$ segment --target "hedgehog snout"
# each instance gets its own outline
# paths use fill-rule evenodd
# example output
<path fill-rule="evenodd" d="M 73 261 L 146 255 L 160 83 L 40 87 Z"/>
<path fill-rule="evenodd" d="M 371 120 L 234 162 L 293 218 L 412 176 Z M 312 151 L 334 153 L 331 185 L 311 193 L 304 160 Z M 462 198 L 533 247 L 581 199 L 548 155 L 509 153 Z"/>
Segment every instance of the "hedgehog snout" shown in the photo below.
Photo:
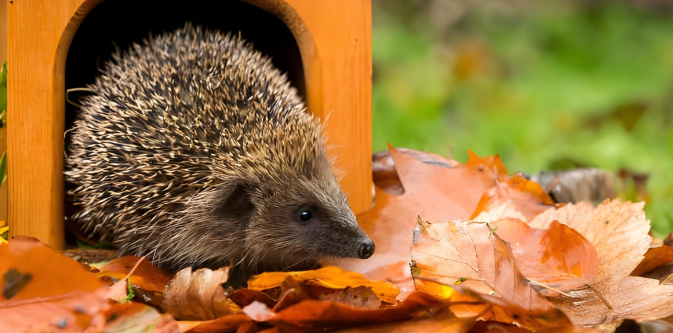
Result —
<path fill-rule="evenodd" d="M 375 245 L 373 241 L 368 238 L 362 241 L 361 241 L 358 252 L 360 258 L 363 259 L 367 259 L 372 256 L 375 250 Z"/>

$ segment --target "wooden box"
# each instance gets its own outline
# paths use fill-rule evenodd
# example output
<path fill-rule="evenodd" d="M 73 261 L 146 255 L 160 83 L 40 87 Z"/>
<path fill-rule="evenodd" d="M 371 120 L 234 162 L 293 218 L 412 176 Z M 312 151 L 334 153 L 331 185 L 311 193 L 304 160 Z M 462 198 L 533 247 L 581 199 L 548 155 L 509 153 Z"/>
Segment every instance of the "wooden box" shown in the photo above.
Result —
<path fill-rule="evenodd" d="M 9 189 L 8 206 L 10 237 L 17 235 L 33 236 L 57 249 L 64 248 L 64 184 L 63 171 L 64 149 L 64 132 L 66 128 L 66 67 L 71 43 L 81 24 L 95 7 L 121 0 L 12 0 L 8 5 L 8 151 L 8 178 Z M 371 155 L 371 3 L 367 0 L 245 0 L 244 2 L 272 14 L 284 23 L 293 36 L 299 51 L 308 110 L 324 119 L 329 114 L 326 128 L 328 144 L 334 147 L 329 151 L 336 156 L 337 169 L 345 175 L 340 182 L 356 214 L 370 208 L 372 201 Z M 179 1 L 186 6 L 193 6 L 189 10 L 214 13 L 204 5 L 209 3 L 218 4 L 239 0 L 212 0 L 208 1 Z M 119 17 L 119 26 L 123 28 L 125 17 Z M 135 6 L 128 6 L 124 10 L 131 13 Z M 89 31 L 94 37 L 97 31 Z"/>

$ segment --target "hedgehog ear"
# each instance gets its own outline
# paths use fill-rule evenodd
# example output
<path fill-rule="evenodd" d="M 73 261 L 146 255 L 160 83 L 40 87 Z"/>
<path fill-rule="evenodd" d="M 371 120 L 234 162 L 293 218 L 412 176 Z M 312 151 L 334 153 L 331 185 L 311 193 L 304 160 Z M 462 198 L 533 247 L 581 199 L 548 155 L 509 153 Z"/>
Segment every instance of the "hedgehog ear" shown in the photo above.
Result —
<path fill-rule="evenodd" d="M 224 192 L 221 200 L 220 207 L 217 212 L 219 217 L 229 220 L 239 221 L 245 224 L 250 220 L 255 208 L 254 204 L 251 199 L 250 190 L 253 188 L 248 184 L 244 182 L 236 182 L 236 183 L 229 185 Z"/>

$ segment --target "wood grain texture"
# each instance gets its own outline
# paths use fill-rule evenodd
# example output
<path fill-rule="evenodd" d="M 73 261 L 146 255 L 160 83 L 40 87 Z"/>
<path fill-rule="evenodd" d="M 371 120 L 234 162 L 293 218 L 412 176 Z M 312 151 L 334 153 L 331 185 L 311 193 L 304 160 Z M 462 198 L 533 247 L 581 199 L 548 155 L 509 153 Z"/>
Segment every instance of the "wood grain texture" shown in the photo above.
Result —
<path fill-rule="evenodd" d="M 65 94 L 64 88 L 65 74 L 65 61 L 69 44 L 84 14 L 100 1 L 82 0 L 42 0 L 36 1 L 16 0 L 8 4 L 8 74 L 8 107 L 8 183 L 9 187 L 8 216 L 10 227 L 10 238 L 17 235 L 33 236 L 53 247 L 59 249 L 64 247 L 64 222 L 63 145 Z"/>
<path fill-rule="evenodd" d="M 15 0 L 8 5 L 8 69 L 9 73 L 8 92 L 8 134 L 9 208 L 10 237 L 18 235 L 33 236 L 57 249 L 64 247 L 64 226 L 63 141 L 65 102 L 65 62 L 70 43 L 79 25 L 88 12 L 103 0 Z M 335 166 L 343 176 L 341 183 L 356 214 L 368 209 L 372 203 L 371 153 L 371 3 L 367 0 L 245 0 L 274 14 L 286 23 L 294 35 L 301 52 L 306 79 L 308 109 L 325 120 L 330 155 L 335 157 Z"/>

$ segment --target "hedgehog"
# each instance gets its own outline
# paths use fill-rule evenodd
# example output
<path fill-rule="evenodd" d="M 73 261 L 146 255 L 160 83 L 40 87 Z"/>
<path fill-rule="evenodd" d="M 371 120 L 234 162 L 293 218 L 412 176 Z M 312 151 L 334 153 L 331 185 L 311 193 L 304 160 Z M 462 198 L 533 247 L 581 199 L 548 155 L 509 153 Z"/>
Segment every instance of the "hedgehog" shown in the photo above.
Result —
<path fill-rule="evenodd" d="M 309 113 L 285 74 L 273 66 L 271 59 L 257 51 L 238 34 L 219 32 L 188 23 L 184 27 L 133 44 L 127 51 L 114 53 L 80 102 L 65 160 L 65 179 L 71 185 L 67 196 L 76 209 L 70 219 L 82 234 L 89 238 L 111 243 L 118 248 L 118 255 L 145 256 L 158 266 L 172 273 L 187 267 L 212 269 L 231 265 L 229 285 L 243 285 L 251 276 L 267 271 L 305 270 L 319 267 L 321 261 L 350 257 L 367 259 L 374 253 L 375 245 L 359 226 L 344 194 L 340 188 L 327 155 L 320 120 Z"/>

